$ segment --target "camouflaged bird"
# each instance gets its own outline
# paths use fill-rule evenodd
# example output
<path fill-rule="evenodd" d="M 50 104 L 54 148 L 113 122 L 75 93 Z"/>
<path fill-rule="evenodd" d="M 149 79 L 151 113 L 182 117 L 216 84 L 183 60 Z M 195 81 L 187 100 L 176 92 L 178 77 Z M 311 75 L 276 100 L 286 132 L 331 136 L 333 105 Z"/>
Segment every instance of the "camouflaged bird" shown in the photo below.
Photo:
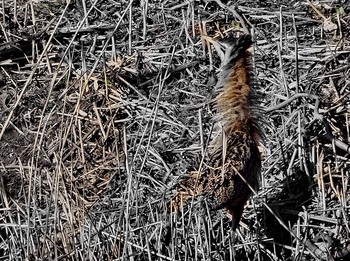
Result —
<path fill-rule="evenodd" d="M 217 92 L 215 100 L 216 115 L 215 120 L 222 126 L 221 134 L 211 142 L 213 148 L 209 153 L 209 162 L 203 165 L 199 171 L 192 172 L 177 184 L 177 191 L 170 203 L 170 211 L 176 211 L 191 198 L 201 195 L 206 197 L 209 201 L 214 202 L 213 210 L 225 208 L 232 217 L 232 229 L 236 230 L 242 215 L 244 206 L 252 192 L 252 189 L 257 190 L 259 185 L 259 180 L 261 169 L 261 160 L 258 146 L 262 135 L 259 126 L 259 109 L 252 79 L 251 66 L 251 51 L 252 41 L 250 35 L 243 35 L 234 43 L 226 41 L 226 52 L 221 54 L 222 64 L 221 70 L 218 75 Z M 214 42 L 217 48 L 218 43 Z"/>

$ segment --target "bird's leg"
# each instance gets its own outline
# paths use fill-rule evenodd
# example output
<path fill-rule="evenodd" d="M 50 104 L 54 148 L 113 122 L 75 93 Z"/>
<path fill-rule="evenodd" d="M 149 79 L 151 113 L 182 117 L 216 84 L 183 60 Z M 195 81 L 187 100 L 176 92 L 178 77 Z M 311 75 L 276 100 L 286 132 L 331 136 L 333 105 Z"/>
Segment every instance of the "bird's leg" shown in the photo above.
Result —
<path fill-rule="evenodd" d="M 231 222 L 232 230 L 235 231 L 238 226 L 243 212 L 244 206 L 244 204 L 242 204 L 240 205 L 234 206 L 229 209 L 230 214 L 231 212 L 232 218 Z"/>

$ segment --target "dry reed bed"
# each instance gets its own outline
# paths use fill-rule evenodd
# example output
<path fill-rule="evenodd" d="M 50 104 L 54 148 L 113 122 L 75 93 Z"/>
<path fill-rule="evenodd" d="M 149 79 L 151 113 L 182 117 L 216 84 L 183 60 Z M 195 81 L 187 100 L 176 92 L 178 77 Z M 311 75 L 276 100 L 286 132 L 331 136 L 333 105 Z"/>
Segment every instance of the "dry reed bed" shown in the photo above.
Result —
<path fill-rule="evenodd" d="M 321 4 L 302 1 L 287 2 L 282 5 L 270 2 L 257 4 L 254 0 L 238 4 L 236 9 L 228 8 L 220 2 L 190 1 L 186 2 L 132 1 L 75 2 L 65 6 L 65 2 L 35 1 L 4 1 L 1 8 L 2 20 L 0 47 L 1 122 L 0 251 L 3 260 L 29 259 L 34 260 L 321 260 L 345 260 L 349 255 L 349 120 L 349 6 L 324 0 Z M 261 96 L 266 137 L 261 188 L 246 207 L 240 231 L 233 235 L 224 212 L 211 213 L 205 208 L 194 208 L 171 218 L 165 214 L 164 207 L 177 180 L 191 168 L 196 168 L 196 159 L 204 157 L 212 126 L 213 111 L 210 105 L 216 72 L 220 63 L 217 52 L 199 36 L 206 33 L 211 36 L 242 31 L 245 25 L 255 36 L 255 75 Z"/>

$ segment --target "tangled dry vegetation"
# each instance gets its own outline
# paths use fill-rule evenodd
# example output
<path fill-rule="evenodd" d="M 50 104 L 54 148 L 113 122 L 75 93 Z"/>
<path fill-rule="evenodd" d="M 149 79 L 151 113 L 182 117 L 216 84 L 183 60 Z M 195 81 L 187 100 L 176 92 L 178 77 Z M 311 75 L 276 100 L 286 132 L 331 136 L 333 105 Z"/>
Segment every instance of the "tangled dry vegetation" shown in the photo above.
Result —
<path fill-rule="evenodd" d="M 71 1 L 2 1 L 0 8 L 0 127 L 0 260 L 347 260 L 350 256 L 349 156 L 350 132 L 349 127 L 350 57 L 350 7 L 348 1 L 233 1 L 226 5 L 219 1 L 190 0 L 186 1 L 135 0 Z M 261 188 L 246 206 L 239 231 L 233 235 L 224 212 L 212 213 L 205 209 L 191 209 L 170 217 L 166 215 L 164 208 L 172 193 L 177 180 L 195 165 L 196 160 L 205 154 L 211 130 L 213 111 L 209 105 L 220 61 L 218 55 L 202 36 L 220 37 L 229 34 L 237 35 L 248 29 L 255 37 L 254 70 L 264 112 L 262 126 L 266 134 Z"/>

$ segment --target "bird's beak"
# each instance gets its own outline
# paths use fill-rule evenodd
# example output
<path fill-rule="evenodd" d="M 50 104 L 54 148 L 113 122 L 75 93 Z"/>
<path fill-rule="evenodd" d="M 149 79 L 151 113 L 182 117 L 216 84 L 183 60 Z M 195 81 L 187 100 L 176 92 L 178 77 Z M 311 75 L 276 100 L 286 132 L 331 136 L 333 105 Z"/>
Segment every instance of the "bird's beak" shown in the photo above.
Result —
<path fill-rule="evenodd" d="M 208 36 L 202 35 L 202 41 L 204 45 L 206 41 L 207 42 L 208 42 L 213 45 L 219 56 L 222 62 L 223 60 L 224 62 L 225 55 L 225 51 L 224 53 L 222 45 L 217 41 L 217 40 L 213 38 Z"/>

